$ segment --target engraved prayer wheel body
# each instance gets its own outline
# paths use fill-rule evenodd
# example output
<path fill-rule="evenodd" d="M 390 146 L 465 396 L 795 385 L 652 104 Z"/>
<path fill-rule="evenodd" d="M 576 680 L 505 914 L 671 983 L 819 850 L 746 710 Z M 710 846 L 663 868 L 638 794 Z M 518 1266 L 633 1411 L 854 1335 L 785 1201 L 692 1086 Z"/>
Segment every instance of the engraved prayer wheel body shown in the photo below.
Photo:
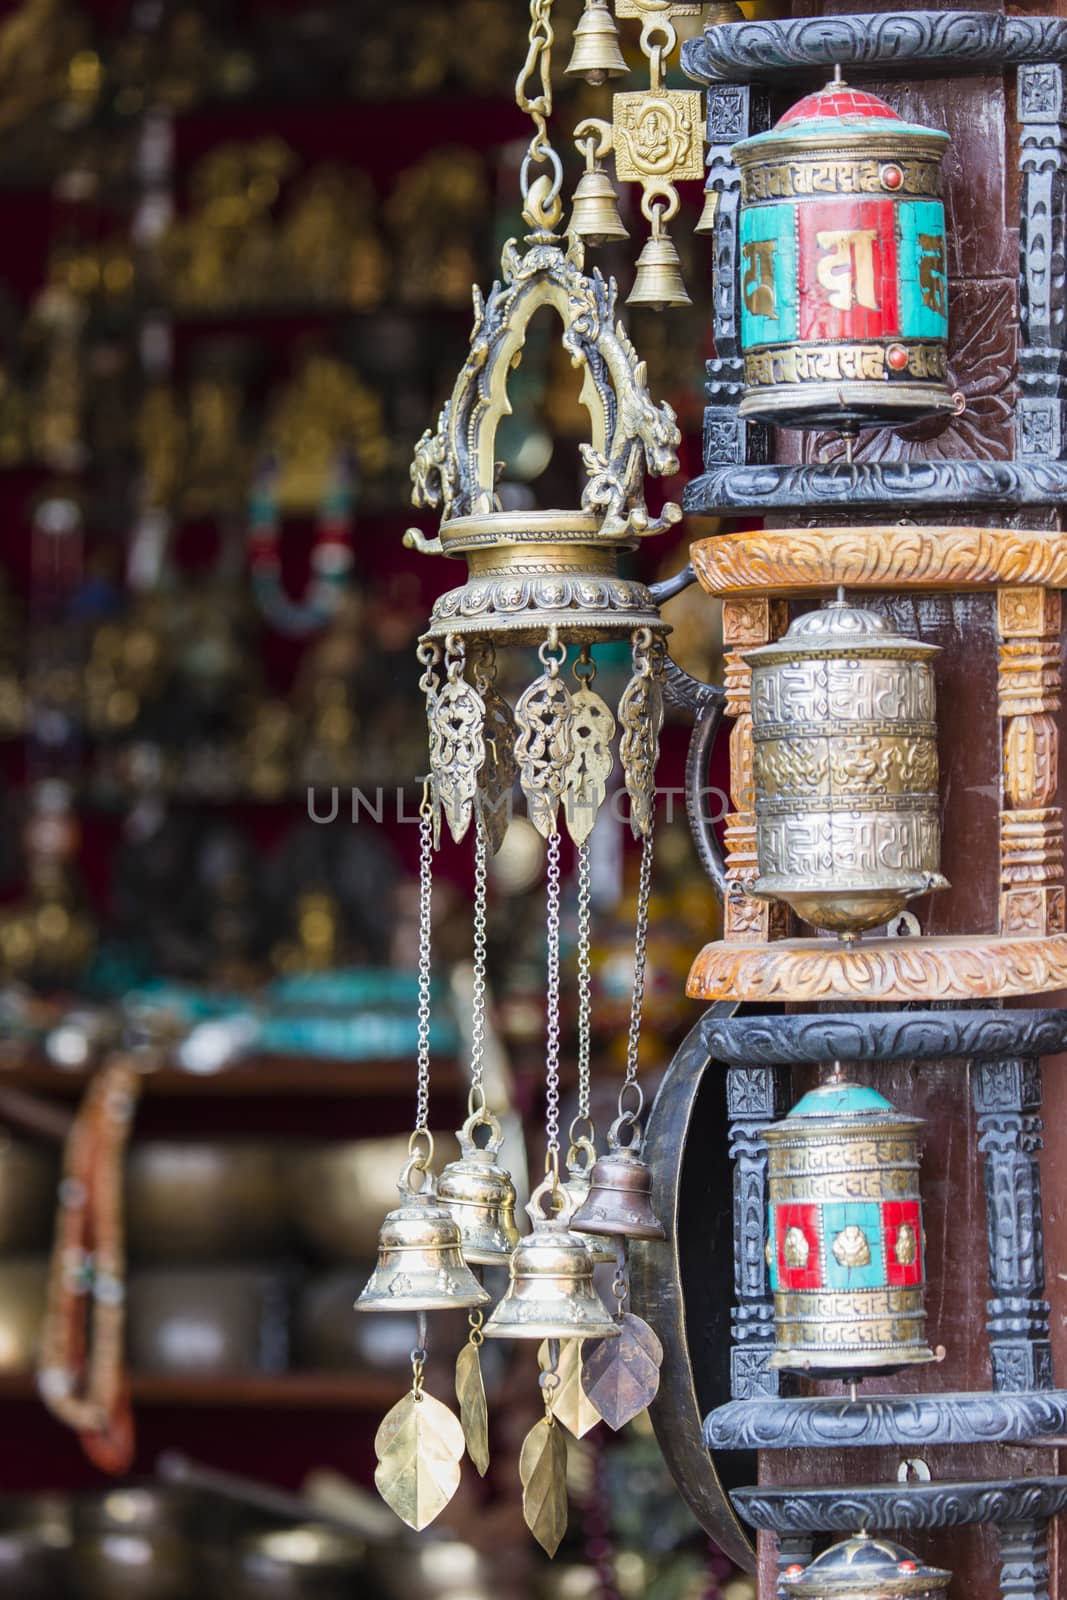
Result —
<path fill-rule="evenodd" d="M 806 1094 L 783 1121 L 763 1131 L 769 1150 L 769 1256 L 775 1313 L 775 1367 L 828 1373 L 884 1371 L 935 1359 L 925 1340 L 925 1248 L 919 1186 L 919 1137 L 923 1120 L 897 1112 L 888 1100 L 872 1089 L 834 1080 Z"/>
<path fill-rule="evenodd" d="M 945 216 L 942 195 L 942 161 L 949 142 L 946 133 L 904 122 L 882 99 L 839 83 L 796 104 L 772 130 L 736 144 L 733 152 L 741 172 L 740 262 L 741 340 L 745 363 L 745 389 L 740 415 L 796 428 L 896 426 L 954 409 L 947 381 L 948 326 Z"/>
<path fill-rule="evenodd" d="M 803 919 L 819 928 L 849 936 L 892 919 L 911 897 L 948 886 L 939 869 L 938 761 L 932 662 L 938 647 L 894 634 L 881 616 L 839 601 L 797 619 L 782 639 L 744 655 L 752 670 L 752 710 L 759 877 L 748 891 L 758 897 L 786 900 Z"/>
<path fill-rule="evenodd" d="M 800 1600 L 942 1600 L 953 1575 L 947 1570 L 926 1565 L 903 1546 L 884 1538 L 874 1538 L 863 1533 L 833 1544 L 808 1565 L 787 1568 L 783 1576 L 782 1593 Z"/>

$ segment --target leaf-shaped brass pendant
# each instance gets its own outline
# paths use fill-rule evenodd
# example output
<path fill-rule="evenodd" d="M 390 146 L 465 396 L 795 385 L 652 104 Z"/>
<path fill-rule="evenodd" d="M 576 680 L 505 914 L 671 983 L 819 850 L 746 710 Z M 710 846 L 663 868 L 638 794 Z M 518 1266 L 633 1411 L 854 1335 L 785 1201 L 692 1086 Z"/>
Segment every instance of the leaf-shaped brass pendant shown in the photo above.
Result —
<path fill-rule="evenodd" d="M 662 1345 L 652 1328 L 638 1316 L 628 1312 L 622 1315 L 619 1337 L 586 1342 L 586 1353 L 582 1368 L 582 1382 L 589 1399 L 605 1422 L 616 1431 L 639 1414 L 654 1400 L 658 1391 L 663 1353 Z"/>
<path fill-rule="evenodd" d="M 501 846 L 511 815 L 511 795 L 518 773 L 518 765 L 515 754 L 516 725 L 510 706 L 493 687 L 482 690 L 485 707 L 485 760 L 478 777 L 476 803 L 485 825 L 490 851 L 495 854 Z"/>
<path fill-rule="evenodd" d="M 582 1354 L 583 1340 L 560 1341 L 558 1363 L 556 1369 L 559 1382 L 551 1393 L 551 1409 L 556 1418 L 577 1438 L 582 1438 L 601 1420 L 600 1415 L 587 1396 L 581 1382 Z M 546 1340 L 539 1346 L 538 1363 L 542 1371 L 547 1372 L 552 1367 Z"/>
<path fill-rule="evenodd" d="M 638 671 L 630 680 L 619 703 L 619 717 L 623 732 L 620 744 L 620 754 L 631 805 L 631 828 L 635 839 L 646 835 L 651 827 L 655 796 L 655 777 L 659 754 L 659 737 L 664 715 L 662 688 L 657 678 L 650 673 Z"/>
<path fill-rule="evenodd" d="M 615 733 L 615 718 L 605 701 L 591 689 L 586 682 L 572 696 L 571 753 L 565 776 L 563 802 L 569 831 L 574 842 L 580 844 L 588 838 L 607 792 L 607 785 L 614 763 L 611 743 Z"/>
<path fill-rule="evenodd" d="M 552 834 L 570 754 L 572 717 L 570 693 L 560 677 L 545 672 L 529 686 L 516 703 L 515 718 L 518 731 L 515 749 L 522 789 L 527 801 L 529 820 L 546 839 Z"/>
<path fill-rule="evenodd" d="M 568 1518 L 566 1479 L 567 1447 L 561 1428 L 547 1418 L 541 1418 L 528 1433 L 522 1445 L 519 1468 L 523 1491 L 523 1513 L 527 1526 L 550 1557 L 555 1554 L 566 1530 Z"/>
<path fill-rule="evenodd" d="M 472 1462 L 481 1476 L 485 1476 L 489 1463 L 488 1424 L 487 1405 L 478 1345 L 469 1341 L 460 1351 L 456 1363 L 455 1384 L 466 1448 Z"/>
<path fill-rule="evenodd" d="M 374 1481 L 383 1500 L 405 1523 L 417 1531 L 429 1525 L 451 1500 L 460 1482 L 464 1440 L 463 1429 L 451 1410 L 431 1396 L 409 1392 L 385 1416 L 374 1439 L 378 1463 Z"/>
<path fill-rule="evenodd" d="M 478 776 L 485 761 L 484 723 L 486 706 L 477 690 L 460 677 L 447 681 L 434 701 L 429 714 L 430 763 L 435 789 L 453 837 L 458 843 L 464 836 L 470 823 Z"/>

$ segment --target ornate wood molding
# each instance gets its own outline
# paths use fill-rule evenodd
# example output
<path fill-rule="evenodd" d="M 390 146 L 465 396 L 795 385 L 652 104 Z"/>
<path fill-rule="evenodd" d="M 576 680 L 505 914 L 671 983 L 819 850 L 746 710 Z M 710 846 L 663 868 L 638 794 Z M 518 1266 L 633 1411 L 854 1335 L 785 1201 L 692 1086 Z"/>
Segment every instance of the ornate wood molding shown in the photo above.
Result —
<path fill-rule="evenodd" d="M 780 511 L 870 510 L 894 508 L 921 516 L 931 509 L 973 506 L 1014 508 L 1036 505 L 1056 505 L 1067 499 L 1067 462 L 1038 458 L 1021 462 L 952 460 L 814 465 L 708 464 L 708 471 L 690 482 L 683 495 L 683 509 L 689 513 L 716 516 L 761 516 Z"/>
<path fill-rule="evenodd" d="M 747 1002 L 812 1002 L 842 1000 L 871 1002 L 968 1001 L 1041 993 L 1067 988 L 1067 934 L 1042 937 L 991 936 L 861 940 L 850 946 L 820 938 L 780 941 L 771 945 L 750 947 L 722 942 L 711 943 L 695 958 L 686 992 L 693 999 Z"/>
<path fill-rule="evenodd" d="M 954 526 L 886 525 L 882 526 L 757 530 L 718 536 L 693 543 L 690 558 L 702 587 L 711 594 L 730 598 L 774 594 L 818 593 L 842 585 L 854 588 L 990 589 L 1004 586 L 1059 589 L 1067 586 L 1067 540 L 1060 531 Z"/>
<path fill-rule="evenodd" d="M 970 74 L 1028 62 L 1067 61 L 1067 22 L 1058 19 L 1006 17 L 989 13 L 931 10 L 739 23 L 709 28 L 702 38 L 692 40 L 683 48 L 683 64 L 689 77 L 704 83 L 768 81 L 794 76 L 805 67 L 832 69 L 835 64 L 880 76 Z"/>
<path fill-rule="evenodd" d="M 755 1526 L 784 1534 L 853 1531 L 857 1529 L 924 1531 L 937 1528 L 984 1524 L 1010 1525 L 1026 1521 L 1044 1521 L 1067 1508 L 1067 1476 L 966 1482 L 938 1481 L 831 1487 L 784 1486 L 736 1489 L 730 1497 L 743 1516 Z"/>
<path fill-rule="evenodd" d="M 869 1399 L 781 1397 L 775 1401 L 731 1401 L 711 1413 L 704 1423 L 704 1441 L 710 1449 L 761 1449 L 905 1446 L 920 1449 L 927 1446 L 1035 1442 L 1060 1435 L 1067 1424 L 1067 1391 L 1045 1391 L 1025 1394 L 957 1393 L 883 1396 Z"/>
<path fill-rule="evenodd" d="M 726 1065 L 825 1064 L 839 1061 L 938 1060 L 948 1058 L 998 1058 L 1039 1057 L 1067 1050 L 1067 1010 L 943 1011 L 905 1011 L 804 1015 L 735 1016 L 726 1018 L 708 1014 L 700 1025 L 709 1057 Z"/>

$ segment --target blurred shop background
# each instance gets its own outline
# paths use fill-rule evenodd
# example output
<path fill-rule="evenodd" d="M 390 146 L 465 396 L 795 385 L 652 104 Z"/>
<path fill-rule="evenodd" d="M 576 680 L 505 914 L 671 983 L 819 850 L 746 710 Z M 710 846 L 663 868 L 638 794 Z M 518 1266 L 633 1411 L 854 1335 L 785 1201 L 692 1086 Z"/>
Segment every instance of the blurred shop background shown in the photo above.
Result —
<path fill-rule="evenodd" d="M 485 1347 L 495 1457 L 484 1483 L 472 1474 L 430 1534 L 411 1538 L 373 1495 L 374 1429 L 409 1381 L 410 1319 L 353 1315 L 405 1147 L 414 1092 L 417 812 L 426 757 L 414 641 L 434 599 L 457 575 L 402 547 L 410 512 L 408 469 L 415 441 L 435 418 L 468 348 L 472 283 L 491 284 L 504 240 L 522 233 L 515 195 L 528 129 L 512 98 L 529 22 L 517 0 L 26 0 L 0 9 L 0 851 L 0 1576 L 5 1595 L 180 1600 L 193 1595 L 569 1600 L 744 1600 L 752 1589 L 705 1540 L 672 1488 L 646 1422 L 570 1443 L 571 1527 L 555 1563 L 546 1562 L 522 1525 L 515 1453 L 538 1408 L 530 1347 Z M 543 843 L 520 817 L 491 866 L 489 1101 L 503 1117 L 516 1176 L 541 1160 L 522 1144 L 523 1118 L 538 1126 L 544 1062 Z M 48 1414 L 37 1393 L 36 1363 L 78 1356 L 78 1213 L 89 1169 L 127 1192 L 126 1342 L 133 1431 L 114 1455 Z M 692 952 L 715 934 L 717 906 L 692 849 L 681 796 L 688 728 L 666 728 L 642 1059 L 650 1087 L 697 1016 L 682 992 Z M 578 504 L 579 381 L 550 324 L 534 323 L 500 438 L 510 507 Z M 656 397 L 672 402 L 684 432 L 681 478 L 653 490 L 672 499 L 700 466 L 703 365 L 709 354 L 711 242 L 692 233 L 704 197 L 694 184 L 674 231 L 693 307 L 627 315 Z M 594 841 L 594 1113 L 603 1128 L 625 1059 L 637 862 L 627 828 L 607 819 Z M 448 1136 L 466 1113 L 470 843 L 443 847 L 437 875 L 432 1125 Z M 141 1090 L 128 1150 L 100 1114 L 91 1152 L 66 1138 L 88 1084 L 117 1051 Z M 672 653 L 690 673 L 719 681 L 715 608 L 693 590 L 671 604 Z M 606 93 L 562 78 L 580 0 L 557 0 L 559 129 L 606 111 Z M 686 522 L 634 565 L 645 580 L 675 573 L 709 524 Z M 643 227 L 631 189 L 621 199 L 634 239 L 593 258 L 628 291 Z M 455 1339 L 437 1336 L 437 1393 L 449 1399 Z M 50 1273 L 69 1287 L 62 1326 L 43 1318 Z M 582 162 L 563 136 L 569 193 Z"/>

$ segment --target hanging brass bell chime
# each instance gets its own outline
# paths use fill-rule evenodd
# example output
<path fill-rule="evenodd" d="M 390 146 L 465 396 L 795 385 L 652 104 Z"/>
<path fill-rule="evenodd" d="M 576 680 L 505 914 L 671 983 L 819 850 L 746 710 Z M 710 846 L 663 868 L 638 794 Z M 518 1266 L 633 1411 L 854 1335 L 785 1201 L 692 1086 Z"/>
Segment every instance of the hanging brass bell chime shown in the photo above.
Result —
<path fill-rule="evenodd" d="M 651 1198 L 652 1172 L 634 1144 L 624 1145 L 619 1140 L 620 1127 L 626 1119 L 620 1117 L 608 1132 L 608 1152 L 597 1160 L 590 1173 L 588 1195 L 572 1220 L 576 1230 L 622 1239 L 627 1238 L 646 1240 L 664 1239 L 665 1230 L 653 1210 Z"/>
<path fill-rule="evenodd" d="M 617 28 L 606 0 L 586 0 L 585 10 L 575 29 L 571 58 L 565 70 L 565 76 L 581 78 L 593 86 L 599 86 L 609 79 L 625 75 L 628 68 L 620 47 Z"/>
<path fill-rule="evenodd" d="M 575 189 L 568 232 L 581 238 L 583 242 L 593 247 L 628 237 L 628 231 L 620 216 L 616 191 L 612 180 L 603 169 L 594 167 L 583 175 Z"/>
<path fill-rule="evenodd" d="M 450 1211 L 436 1199 L 434 1181 L 421 1156 L 412 1156 L 399 1179 L 400 1205 L 388 1213 L 379 1230 L 377 1265 L 356 1302 L 356 1310 L 370 1312 L 422 1311 L 476 1307 L 486 1304 L 490 1298 L 463 1259 L 460 1229 Z M 412 1188 L 412 1174 L 422 1174 L 422 1188 Z"/>
<path fill-rule="evenodd" d="M 510 1256 L 508 1289 L 484 1326 L 485 1338 L 572 1339 L 614 1338 L 620 1330 L 593 1285 L 593 1261 L 584 1239 L 570 1229 L 572 1209 L 568 1195 L 553 1177 L 547 1177 L 534 1192 L 526 1209 L 533 1225 L 532 1233 L 521 1240 Z M 546 1198 L 555 1209 L 547 1216 L 542 1206 Z"/>
<path fill-rule="evenodd" d="M 680 258 L 676 247 L 668 234 L 660 232 L 654 223 L 653 232 L 643 247 L 638 260 L 633 288 L 627 298 L 627 304 L 660 311 L 676 306 L 684 306 L 692 304 L 682 276 Z"/>
<path fill-rule="evenodd" d="M 497 1161 L 503 1138 L 499 1120 L 484 1108 L 473 1111 L 457 1134 L 461 1152 L 460 1158 L 443 1168 L 437 1184 L 437 1199 L 448 1210 L 460 1230 L 463 1260 L 474 1265 L 496 1265 L 506 1262 L 519 1239 L 514 1215 L 516 1192 L 510 1176 Z M 478 1127 L 488 1127 L 490 1136 L 485 1146 L 478 1146 L 474 1134 Z"/>
<path fill-rule="evenodd" d="M 597 1160 L 596 1148 L 591 1138 L 583 1137 L 572 1140 L 567 1153 L 565 1164 L 566 1177 L 562 1185 L 572 1205 L 573 1211 L 571 1230 L 580 1236 L 586 1243 L 595 1264 L 615 1261 L 615 1249 L 595 1234 L 583 1232 L 576 1224 L 574 1219 L 589 1195 L 591 1175 Z"/>

